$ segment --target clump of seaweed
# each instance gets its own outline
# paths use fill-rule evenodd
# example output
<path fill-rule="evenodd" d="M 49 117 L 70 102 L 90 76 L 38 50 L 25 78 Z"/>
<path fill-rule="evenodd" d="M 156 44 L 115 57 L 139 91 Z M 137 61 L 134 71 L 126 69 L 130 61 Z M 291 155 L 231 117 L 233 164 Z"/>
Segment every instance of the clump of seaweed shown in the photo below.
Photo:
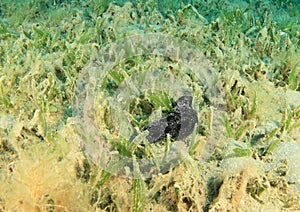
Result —
<path fill-rule="evenodd" d="M 49 143 L 42 143 L 38 142 L 28 147 L 23 148 L 19 147 L 14 147 L 17 152 L 18 158 L 6 164 L 6 169 L 1 169 L 0 201 L 1 209 L 5 211 L 21 210 L 22 211 L 58 211 L 62 210 L 67 211 L 78 211 L 90 208 L 88 190 L 88 186 L 77 180 L 74 165 L 76 161 L 76 154 L 69 147 L 67 143 L 58 136 L 56 136 L 56 147 Z M 49 139 L 47 142 L 51 142 Z"/>

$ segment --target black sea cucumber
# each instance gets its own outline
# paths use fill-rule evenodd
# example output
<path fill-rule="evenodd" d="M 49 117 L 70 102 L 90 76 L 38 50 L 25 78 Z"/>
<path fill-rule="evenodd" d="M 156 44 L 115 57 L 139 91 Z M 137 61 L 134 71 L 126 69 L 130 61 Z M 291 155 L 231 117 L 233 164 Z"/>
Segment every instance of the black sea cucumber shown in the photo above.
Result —
<path fill-rule="evenodd" d="M 169 111 L 167 115 L 162 118 L 147 125 L 142 129 L 144 131 L 148 129 L 149 133 L 146 138 L 151 143 L 155 143 L 166 139 L 168 133 L 172 140 L 178 140 L 183 139 L 188 136 L 193 132 L 195 124 L 198 123 L 198 119 L 196 111 L 192 107 L 193 96 L 181 96 L 176 102 L 176 104 L 171 111 Z"/>

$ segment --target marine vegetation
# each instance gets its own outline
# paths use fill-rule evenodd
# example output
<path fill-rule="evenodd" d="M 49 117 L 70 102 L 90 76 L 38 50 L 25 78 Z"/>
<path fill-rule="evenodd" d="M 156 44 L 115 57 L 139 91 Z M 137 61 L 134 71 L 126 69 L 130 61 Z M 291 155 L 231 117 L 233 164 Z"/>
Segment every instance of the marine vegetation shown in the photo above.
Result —
<path fill-rule="evenodd" d="M 131 1 L 86 0 L 30 0 L 18 1 L 0 0 L 0 211 L 226 211 L 300 211 L 299 151 L 300 139 L 300 6 L 298 0 L 233 0 L 189 0 L 177 1 L 137 0 Z M 80 76 L 100 50 L 124 38 L 143 34 L 160 34 L 181 40 L 199 50 L 217 73 L 226 104 L 226 111 L 221 118 L 220 122 L 225 130 L 216 142 L 211 142 L 208 138 L 213 135 L 215 113 L 206 83 L 197 78 L 195 73 L 183 65 L 183 61 L 156 55 L 140 55 L 124 60 L 114 67 L 102 83 L 96 86 L 99 92 L 95 97 L 96 114 L 82 114 L 86 118 L 96 116 L 95 123 L 103 133 L 100 138 L 108 142 L 112 154 L 130 158 L 130 166 L 124 160 L 110 160 L 106 167 L 101 165 L 108 157 L 104 154 L 97 158 L 90 154 L 91 147 L 82 145 L 82 139 L 93 143 L 96 139 L 87 132 L 92 132 L 94 128 L 81 128 L 77 120 L 74 101 L 78 84 L 84 86 L 85 80 Z M 111 100 L 111 96 L 123 89 L 122 84 L 130 71 L 151 70 L 166 71 L 165 78 L 176 72 L 191 93 L 176 96 L 166 92 L 167 88 L 154 90 L 150 85 L 148 92 L 141 92 L 129 101 L 127 120 L 112 118 L 113 110 L 104 105 Z M 155 160 L 156 152 L 160 151 L 163 160 L 176 148 L 180 161 L 173 161 L 175 165 L 144 178 L 137 161 L 150 158 L 154 160 L 150 168 L 162 165 Z M 155 125 L 171 117 L 175 124 L 178 110 L 191 116 L 184 136 L 167 129 L 157 140 L 154 136 L 157 129 Z M 180 96 L 192 98 L 192 103 L 182 111 Z M 180 155 L 185 143 L 184 139 L 191 141 L 186 155 Z M 117 175 L 122 166 L 123 176 Z M 121 131 L 129 137 L 119 136 Z M 116 115 L 124 115 L 121 110 Z M 125 52 L 119 51 L 117 57 Z M 129 173 L 132 177 L 123 177 Z M 126 102 L 120 98 L 119 103 Z M 129 124 L 135 131 L 128 128 Z"/>

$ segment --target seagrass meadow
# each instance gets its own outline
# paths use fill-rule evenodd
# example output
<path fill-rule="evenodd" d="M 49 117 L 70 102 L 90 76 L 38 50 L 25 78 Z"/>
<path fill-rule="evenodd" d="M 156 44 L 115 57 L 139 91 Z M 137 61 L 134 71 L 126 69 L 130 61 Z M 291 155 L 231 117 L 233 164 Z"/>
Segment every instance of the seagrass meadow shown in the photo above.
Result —
<path fill-rule="evenodd" d="M 160 0 L 109 1 L 105 0 L 0 0 L 0 211 L 195 211 L 300 211 L 300 25 L 300 2 L 296 0 L 205 0 Z M 127 178 L 113 173 L 119 164 L 109 170 L 102 167 L 85 150 L 81 141 L 86 134 L 84 130 L 76 125 L 74 109 L 75 90 L 81 74 L 94 56 L 106 46 L 130 36 L 156 33 L 172 37 L 186 42 L 203 54 L 217 72 L 225 95 L 226 109 L 221 121 L 224 133 L 207 157 L 202 160 L 203 150 L 210 132 L 212 112 L 203 85 L 198 85 L 191 72 L 186 84 L 193 91 L 194 107 L 198 114 L 199 123 L 191 135 L 194 141 L 186 157 L 177 165 L 164 172 L 144 178 L 136 171 L 133 178 Z M 116 152 L 132 159 L 153 156 L 152 149 L 157 148 L 167 152 L 170 145 L 177 145 L 167 136 L 165 143 L 139 145 L 119 136 L 116 126 L 122 126 L 122 120 L 116 122 L 110 118 L 111 109 L 104 106 L 104 96 L 98 95 L 94 103 L 100 102 L 95 116 L 104 135 Z M 171 110 L 176 99 L 164 90 L 143 93 L 134 100 L 128 109 L 131 123 L 136 129 L 140 129 L 154 119 Z M 140 55 L 115 67 L 100 87 L 107 93 L 113 92 L 126 76 L 125 69 L 144 70 L 148 68 L 170 70 L 183 70 L 179 61 L 157 57 Z"/>

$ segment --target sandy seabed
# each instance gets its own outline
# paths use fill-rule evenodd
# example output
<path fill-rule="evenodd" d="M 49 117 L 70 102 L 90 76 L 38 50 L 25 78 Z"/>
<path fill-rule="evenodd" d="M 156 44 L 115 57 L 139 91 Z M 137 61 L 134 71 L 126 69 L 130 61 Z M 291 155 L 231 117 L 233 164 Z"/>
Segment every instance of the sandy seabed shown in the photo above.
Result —
<path fill-rule="evenodd" d="M 300 164 L 300 52 L 299 1 L 213 1 L 153 1 L 115 2 L 91 0 L 85 1 L 15 1 L 1 0 L 0 5 L 0 194 L 0 211 L 292 211 L 300 211 Z M 120 63 L 99 89 L 111 91 L 120 84 L 127 75 L 122 70 L 146 70 L 151 68 L 171 71 L 178 70 L 179 76 L 192 92 L 199 117 L 199 125 L 192 136 L 195 142 L 191 151 L 174 167 L 166 172 L 153 174 L 149 179 L 142 178 L 139 172 L 134 172 L 135 180 L 113 173 L 117 167 L 101 167 L 101 157 L 96 158 L 83 148 L 82 141 L 93 141 L 88 129 L 79 128 L 74 110 L 74 96 L 79 77 L 94 56 L 106 46 L 130 36 L 158 33 L 185 41 L 201 52 L 217 73 L 224 92 L 227 110 L 221 121 L 224 131 L 218 141 L 213 142 L 212 151 L 207 152 L 206 148 L 212 124 L 209 96 L 205 96 L 205 83 L 201 84 L 176 58 L 150 57 L 140 57 Z M 106 140 L 110 141 L 118 154 L 128 154 L 132 158 L 152 155 L 140 147 L 132 148 L 126 139 L 121 138 L 117 127 L 126 127 L 125 123 L 109 118 L 112 111 L 104 106 L 107 100 L 99 93 L 95 101 L 99 101 L 95 115 L 96 123 Z M 171 102 L 170 98 L 160 94 L 148 92 L 148 97 L 138 96 L 143 104 L 132 104 L 129 112 L 138 127 L 137 116 L 149 118 L 145 113 L 157 109 L 150 119 L 159 118 Z"/>

